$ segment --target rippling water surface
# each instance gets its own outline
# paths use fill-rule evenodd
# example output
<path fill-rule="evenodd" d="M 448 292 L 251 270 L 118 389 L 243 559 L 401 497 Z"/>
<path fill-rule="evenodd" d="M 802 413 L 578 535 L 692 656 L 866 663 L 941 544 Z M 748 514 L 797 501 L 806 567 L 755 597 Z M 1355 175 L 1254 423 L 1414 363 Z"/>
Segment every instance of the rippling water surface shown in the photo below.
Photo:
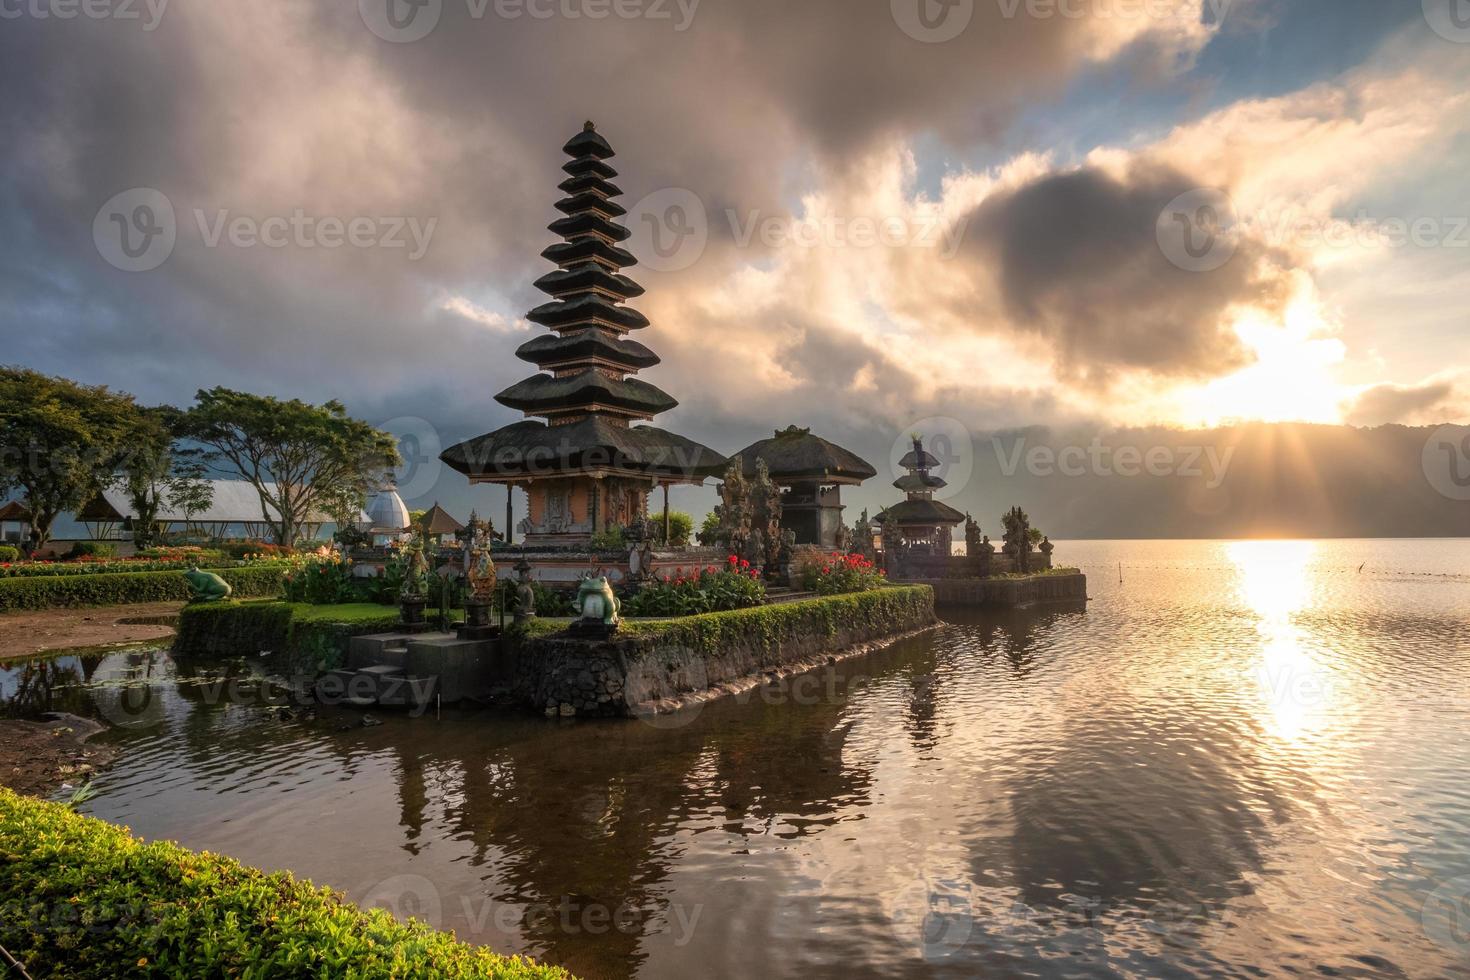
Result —
<path fill-rule="evenodd" d="M 1470 953 L 1470 541 L 1333 542 L 1090 542 L 1061 545 L 1058 557 L 1084 566 L 1094 600 L 1084 609 L 949 615 L 943 628 L 880 653 L 658 722 L 570 722 L 463 712 L 362 728 L 352 713 L 284 723 L 263 707 L 243 667 L 183 668 L 161 653 L 66 659 L 0 672 L 0 691 L 18 712 L 49 704 L 126 722 L 114 737 L 126 750 L 86 809 L 150 838 L 170 838 L 311 878 L 507 952 L 528 952 L 587 976 L 1467 976 Z"/>

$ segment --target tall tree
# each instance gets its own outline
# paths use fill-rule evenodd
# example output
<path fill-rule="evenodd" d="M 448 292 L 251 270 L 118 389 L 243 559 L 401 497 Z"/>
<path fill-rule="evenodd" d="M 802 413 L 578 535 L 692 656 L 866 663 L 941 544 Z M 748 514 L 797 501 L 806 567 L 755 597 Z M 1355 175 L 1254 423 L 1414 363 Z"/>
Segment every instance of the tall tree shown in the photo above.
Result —
<path fill-rule="evenodd" d="M 171 406 L 139 409 L 133 430 L 128 437 L 116 484 L 127 494 L 133 513 L 133 536 L 135 548 L 141 549 L 153 546 L 160 539 L 162 527 L 157 518 L 166 503 L 174 507 L 177 500 L 195 504 L 203 494 L 212 497 L 212 491 L 197 460 L 198 451 L 180 447 L 178 439 L 183 429 L 184 414 Z"/>
<path fill-rule="evenodd" d="M 214 466 L 233 471 L 250 483 L 259 494 L 263 521 L 272 527 L 277 544 L 293 545 L 301 527 L 328 503 L 348 493 L 367 493 L 389 469 L 401 463 L 394 437 L 350 416 L 342 404 L 334 400 L 318 406 L 294 399 L 289 401 L 219 388 L 198 391 L 197 404 L 188 412 L 186 432 L 204 446 Z"/>
<path fill-rule="evenodd" d="M 137 424 L 138 410 L 130 395 L 20 368 L 0 367 L 0 491 L 7 493 L 20 489 L 30 512 L 30 547 L 34 552 L 49 542 L 55 519 L 64 511 L 75 511 L 112 481 L 129 434 Z"/>

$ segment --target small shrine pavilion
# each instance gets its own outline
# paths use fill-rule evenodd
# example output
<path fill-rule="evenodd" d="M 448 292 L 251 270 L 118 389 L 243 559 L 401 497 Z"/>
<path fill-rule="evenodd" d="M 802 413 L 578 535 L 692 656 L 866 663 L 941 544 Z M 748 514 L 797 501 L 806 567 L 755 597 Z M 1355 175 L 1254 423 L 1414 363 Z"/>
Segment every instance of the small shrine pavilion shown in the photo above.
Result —
<path fill-rule="evenodd" d="M 464 525 L 442 508 L 438 501 L 417 521 L 417 528 L 425 537 L 437 544 L 442 544 L 446 537 L 453 539 L 466 529 Z"/>
<path fill-rule="evenodd" d="M 899 463 L 908 473 L 895 481 L 893 486 L 906 494 L 905 500 L 888 508 L 875 518 L 883 524 L 885 540 L 895 531 L 905 549 L 911 552 L 947 556 L 951 553 L 952 529 L 966 520 L 966 515 L 944 503 L 933 499 L 934 492 L 947 486 L 946 481 L 930 472 L 940 465 L 939 461 L 924 449 L 920 437 L 914 436 L 912 449 Z"/>
<path fill-rule="evenodd" d="M 841 547 L 844 526 L 840 487 L 857 485 L 877 475 L 874 467 L 850 451 L 812 434 L 810 430 L 793 425 L 739 451 L 744 477 L 754 479 L 758 461 L 765 461 L 772 482 L 783 489 L 781 526 L 795 533 L 797 544 L 833 549 Z"/>
<path fill-rule="evenodd" d="M 623 193 L 611 180 L 618 174 L 607 162 L 615 154 L 591 122 L 562 148 L 571 160 L 562 166 L 568 177 L 558 187 L 567 195 L 554 205 L 564 215 L 548 228 L 565 239 L 540 253 L 557 267 L 534 284 L 553 299 L 528 313 L 527 319 L 550 330 L 520 346 L 515 355 L 542 370 L 495 396 L 502 405 L 524 412 L 527 419 L 444 451 L 442 460 L 477 484 L 500 484 L 527 492 L 529 513 L 517 527 L 528 547 L 586 547 L 593 535 L 646 516 L 648 494 L 655 489 L 671 485 L 703 483 L 703 473 L 725 464 L 724 456 L 688 439 L 644 423 L 678 405 L 673 397 L 633 375 L 660 362 L 656 354 L 627 335 L 650 324 L 645 315 L 623 303 L 644 293 L 643 288 L 620 272 L 638 261 L 620 246 L 632 233 L 616 221 L 627 212 L 613 200 Z"/>

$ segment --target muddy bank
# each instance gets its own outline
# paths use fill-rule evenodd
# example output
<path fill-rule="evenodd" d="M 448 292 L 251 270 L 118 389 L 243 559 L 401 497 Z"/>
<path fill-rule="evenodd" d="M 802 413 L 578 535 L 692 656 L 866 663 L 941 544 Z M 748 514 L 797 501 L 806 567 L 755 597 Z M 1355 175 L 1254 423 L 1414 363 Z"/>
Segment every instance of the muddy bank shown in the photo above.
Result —
<path fill-rule="evenodd" d="M 31 656 L 39 653 L 140 643 L 171 638 L 175 630 L 170 623 L 184 606 L 183 602 L 161 602 L 103 607 L 12 612 L 0 616 L 0 660 Z"/>
<path fill-rule="evenodd" d="M 48 798 L 65 785 L 81 786 L 116 758 L 116 748 L 90 740 L 105 728 L 96 722 L 75 716 L 57 713 L 37 721 L 0 720 L 0 784 L 19 793 Z"/>

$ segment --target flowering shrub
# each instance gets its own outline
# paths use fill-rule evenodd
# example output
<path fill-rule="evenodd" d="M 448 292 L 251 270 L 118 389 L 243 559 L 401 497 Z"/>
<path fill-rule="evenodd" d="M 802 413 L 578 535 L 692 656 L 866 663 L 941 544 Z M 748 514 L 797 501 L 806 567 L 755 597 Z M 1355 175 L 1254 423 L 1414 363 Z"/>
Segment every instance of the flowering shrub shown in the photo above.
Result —
<path fill-rule="evenodd" d="M 765 603 L 766 590 L 758 572 L 747 561 L 731 555 L 724 569 L 711 565 L 692 575 L 682 575 L 641 590 L 627 597 L 622 604 L 622 614 L 631 617 L 675 617 L 755 607 Z"/>
<path fill-rule="evenodd" d="M 823 595 L 830 595 L 859 592 L 879 587 L 885 582 L 886 573 L 860 554 L 846 554 L 834 553 L 826 558 L 822 564 L 809 564 L 802 569 L 801 579 L 803 589 Z"/>
<path fill-rule="evenodd" d="M 348 604 L 362 601 L 362 587 L 352 574 L 353 564 L 349 561 L 343 561 L 329 549 L 323 548 L 319 552 L 297 558 L 292 569 L 283 580 L 283 591 L 286 601 L 316 605 Z"/>

